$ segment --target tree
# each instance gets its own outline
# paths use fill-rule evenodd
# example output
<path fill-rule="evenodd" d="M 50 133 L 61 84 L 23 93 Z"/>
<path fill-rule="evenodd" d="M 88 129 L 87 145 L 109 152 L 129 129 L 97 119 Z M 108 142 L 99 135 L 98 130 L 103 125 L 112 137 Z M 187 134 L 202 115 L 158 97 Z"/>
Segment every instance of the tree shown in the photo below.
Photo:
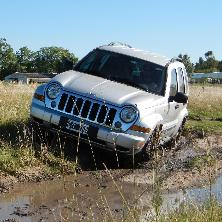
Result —
<path fill-rule="evenodd" d="M 30 50 L 26 47 L 22 47 L 16 52 L 17 62 L 17 70 L 20 72 L 35 72 L 37 71 L 37 67 L 35 65 L 35 55 L 36 53 Z"/>
<path fill-rule="evenodd" d="M 28 72 L 51 73 L 59 73 L 68 70 L 72 69 L 74 64 L 78 61 L 78 58 L 72 53 L 68 50 L 61 47 L 45 47 L 36 52 L 31 51 L 28 47 L 23 47 L 18 50 L 15 54 L 12 48 L 6 41 L 4 38 L 0 38 L 0 79 L 2 79 L 8 74 L 14 73 L 15 71 L 24 72 Z"/>
<path fill-rule="evenodd" d="M 192 62 L 191 61 L 190 57 L 186 54 L 183 55 L 181 54 L 180 53 L 178 57 L 182 59 L 182 61 L 184 64 L 186 68 L 188 74 L 189 76 L 192 72 L 193 74 L 194 67 Z"/>
<path fill-rule="evenodd" d="M 206 59 L 205 61 L 202 57 L 199 58 L 199 62 L 197 64 L 196 62 L 195 68 L 195 72 L 199 72 L 208 73 L 212 72 L 219 71 L 220 67 L 220 64 L 218 60 L 216 60 L 214 55 L 213 51 L 209 51 L 204 54 Z"/>
<path fill-rule="evenodd" d="M 201 67 L 204 63 L 204 59 L 201 57 L 199 57 L 199 63 Z"/>
<path fill-rule="evenodd" d="M 199 57 L 199 61 L 195 64 L 194 72 L 201 72 L 202 68 L 203 70 L 204 59 L 201 57 Z"/>
<path fill-rule="evenodd" d="M 205 63 L 206 63 L 206 68 L 207 72 L 214 72 L 219 71 L 218 67 L 219 69 L 219 61 L 218 61 L 213 57 L 211 57 L 207 59 Z"/>
<path fill-rule="evenodd" d="M 78 60 L 72 52 L 71 54 L 68 50 L 61 47 L 44 47 L 37 51 L 35 57 L 35 66 L 37 67 L 37 71 L 41 73 L 59 73 L 68 70 L 72 69 L 73 66 L 77 61 Z"/>
<path fill-rule="evenodd" d="M 204 54 L 206 59 L 206 60 L 210 58 L 214 58 L 214 56 L 213 51 L 208 51 Z"/>
<path fill-rule="evenodd" d="M 222 71 L 222 61 L 220 61 L 218 65 L 218 68 L 221 73 Z"/>
<path fill-rule="evenodd" d="M 16 56 L 12 48 L 6 41 L 6 39 L 2 38 L 0 38 L 0 79 L 2 79 L 7 75 L 15 72 L 16 70 L 17 61 Z"/>

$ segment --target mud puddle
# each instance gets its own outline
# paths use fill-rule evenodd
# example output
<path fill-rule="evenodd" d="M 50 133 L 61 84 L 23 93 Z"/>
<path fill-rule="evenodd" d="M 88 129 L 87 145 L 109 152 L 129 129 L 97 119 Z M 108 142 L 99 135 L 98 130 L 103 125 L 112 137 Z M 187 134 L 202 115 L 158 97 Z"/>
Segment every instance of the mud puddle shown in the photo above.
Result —
<path fill-rule="evenodd" d="M 216 180 L 212 185 L 210 188 L 210 186 L 206 186 L 201 188 L 194 188 L 181 190 L 181 191 L 165 195 L 164 194 L 165 204 L 162 206 L 166 208 L 171 207 L 176 207 L 180 205 L 183 201 L 193 203 L 199 202 L 197 203 L 203 203 L 210 200 L 209 199 L 210 197 L 214 197 L 217 201 L 221 203 L 222 201 L 222 176 L 219 176 Z"/>
<path fill-rule="evenodd" d="M 189 188 L 180 190 L 176 192 L 164 193 L 163 196 L 162 194 L 163 202 L 161 206 L 161 211 L 162 213 L 171 212 L 174 210 L 178 209 L 181 204 L 184 204 L 195 205 L 195 206 L 203 204 L 207 202 L 213 197 L 218 203 L 222 203 L 222 176 L 219 176 L 216 180 L 212 185 L 213 186 L 209 186 L 198 188 Z M 154 210 L 152 209 L 146 212 L 142 217 L 141 215 L 141 221 L 143 222 L 147 221 L 151 218 L 152 218 L 154 214 Z M 151 204 L 150 203 L 150 202 L 146 195 L 145 195 L 141 197 L 141 202 L 145 205 Z"/>
<path fill-rule="evenodd" d="M 129 207 L 132 203 L 133 205 L 134 197 L 142 191 L 142 187 L 135 188 L 133 184 L 123 183 L 119 182 L 115 185 L 112 179 L 104 172 L 98 173 L 89 172 L 76 176 L 70 176 L 54 181 L 41 182 L 37 184 L 18 184 L 12 192 L 2 195 L 0 199 L 0 210 L 1 220 L 12 219 L 23 222 L 30 221 L 77 221 L 92 220 L 99 221 L 105 218 L 110 218 L 121 219 L 127 211 L 127 205 L 124 210 L 124 205 L 126 205 L 126 200 Z M 101 182 L 98 184 L 99 176 Z M 115 172 L 116 176 L 119 172 Z M 122 194 L 124 198 L 121 197 Z"/>
<path fill-rule="evenodd" d="M 96 176 L 100 177 L 104 181 L 100 184 L 97 183 L 93 172 L 76 176 L 70 176 L 54 181 L 43 182 L 36 184 L 18 184 L 12 193 L 4 194 L 0 199 L 0 211 L 1 221 L 12 219 L 23 222 L 50 221 L 81 221 L 90 220 L 99 221 L 110 218 L 120 221 L 127 213 L 130 206 L 136 205 L 138 209 L 144 209 L 141 213 L 141 220 L 148 219 L 153 212 L 151 208 L 151 202 L 152 194 L 149 192 L 145 192 L 140 196 L 147 186 L 143 185 L 137 185 L 124 182 L 118 182 L 118 189 L 112 181 L 106 178 L 109 177 L 102 172 Z M 163 197 L 162 211 L 168 211 L 177 208 L 182 202 L 197 203 L 202 203 L 209 198 L 210 193 L 214 195 L 220 203 L 222 200 L 222 176 L 219 176 L 211 188 L 211 193 L 209 187 L 186 189 L 171 193 L 164 192 Z M 122 199 L 121 195 L 125 196 Z"/>
<path fill-rule="evenodd" d="M 131 208 L 136 206 L 139 210 L 141 221 L 147 219 L 152 213 L 152 196 L 153 174 L 150 162 L 135 166 L 134 171 L 130 161 L 124 162 L 124 159 L 118 158 L 107 153 L 95 152 L 94 157 L 90 156 L 91 150 L 87 151 L 86 147 L 79 152 L 78 159 L 81 165 L 82 173 L 72 176 L 67 176 L 49 181 L 45 181 L 37 183 L 32 183 L 16 184 L 13 190 L 8 193 L 0 194 L 0 221 L 18 221 L 22 222 L 51 221 L 102 221 L 110 219 L 117 221 L 124 219 Z M 202 186 L 207 183 L 208 176 L 204 170 L 201 174 L 200 170 L 186 168 L 188 162 L 193 158 L 204 155 L 205 150 L 197 148 L 194 149 L 194 145 L 185 139 L 181 145 L 182 148 L 169 152 L 163 159 L 161 163 L 160 173 L 164 175 L 164 182 L 162 192 L 163 202 L 162 207 L 162 211 L 166 211 L 177 208 L 183 201 L 200 203 L 206 201 L 210 194 L 210 187 L 194 188 L 201 185 L 196 183 L 200 181 Z M 222 176 L 215 180 L 211 189 L 218 201 L 222 201 L 221 193 L 222 191 Z M 219 161 L 221 161 L 221 142 L 214 145 L 212 149 Z M 204 147 L 204 140 L 198 140 L 200 147 Z M 222 162 L 217 162 L 219 166 L 222 167 Z M 216 141 L 213 137 L 211 141 Z M 105 166 L 110 170 L 105 170 Z"/>

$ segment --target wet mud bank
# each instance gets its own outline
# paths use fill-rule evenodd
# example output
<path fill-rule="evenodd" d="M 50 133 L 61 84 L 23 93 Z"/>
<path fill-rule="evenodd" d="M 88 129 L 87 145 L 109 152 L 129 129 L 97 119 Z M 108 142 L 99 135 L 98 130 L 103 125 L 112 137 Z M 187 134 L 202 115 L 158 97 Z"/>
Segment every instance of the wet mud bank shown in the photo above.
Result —
<path fill-rule="evenodd" d="M 105 219 L 120 221 L 127 216 L 132 209 L 137 209 L 140 218 L 145 219 L 152 210 L 153 186 L 154 176 L 153 160 L 145 161 L 134 164 L 128 159 L 114 155 L 104 152 L 94 152 L 93 156 L 89 147 L 81 146 L 78 155 L 78 160 L 81 168 L 81 172 L 77 174 L 40 182 L 30 182 L 16 183 L 13 188 L 8 192 L 0 194 L 0 221 L 66 221 L 101 221 Z M 161 194 L 163 198 L 162 211 L 171 207 L 176 208 L 183 200 L 204 201 L 209 195 L 209 186 L 219 201 L 221 201 L 220 191 L 222 193 L 222 180 L 220 176 L 222 171 L 222 135 L 212 135 L 201 139 L 197 138 L 183 138 L 178 146 L 171 150 L 162 150 L 162 156 L 158 164 L 158 172 L 161 179 Z"/>

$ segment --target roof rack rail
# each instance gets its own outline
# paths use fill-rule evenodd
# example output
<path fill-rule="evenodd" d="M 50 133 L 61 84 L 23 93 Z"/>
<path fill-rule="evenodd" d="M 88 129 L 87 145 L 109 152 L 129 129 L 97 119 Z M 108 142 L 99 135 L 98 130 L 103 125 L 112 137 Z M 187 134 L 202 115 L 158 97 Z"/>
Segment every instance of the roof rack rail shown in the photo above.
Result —
<path fill-rule="evenodd" d="M 133 47 L 128 44 L 120 42 L 112 42 L 107 45 L 109 46 L 118 46 L 119 45 L 120 46 L 124 46 L 130 48 L 131 48 Z"/>
<path fill-rule="evenodd" d="M 182 59 L 178 57 L 173 57 L 170 61 L 170 62 L 174 62 L 177 61 L 182 62 Z"/>

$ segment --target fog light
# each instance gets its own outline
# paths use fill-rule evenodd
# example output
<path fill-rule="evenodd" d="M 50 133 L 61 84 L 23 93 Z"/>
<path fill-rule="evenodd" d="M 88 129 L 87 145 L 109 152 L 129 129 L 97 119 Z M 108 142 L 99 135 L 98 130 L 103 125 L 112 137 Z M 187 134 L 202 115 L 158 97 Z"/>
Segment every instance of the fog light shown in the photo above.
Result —
<path fill-rule="evenodd" d="M 121 128 L 122 127 L 122 123 L 118 121 L 115 123 L 115 127 L 117 128 Z"/>
<path fill-rule="evenodd" d="M 54 108 L 55 108 L 57 104 L 55 103 L 57 102 L 53 101 L 51 103 L 51 107 Z"/>

